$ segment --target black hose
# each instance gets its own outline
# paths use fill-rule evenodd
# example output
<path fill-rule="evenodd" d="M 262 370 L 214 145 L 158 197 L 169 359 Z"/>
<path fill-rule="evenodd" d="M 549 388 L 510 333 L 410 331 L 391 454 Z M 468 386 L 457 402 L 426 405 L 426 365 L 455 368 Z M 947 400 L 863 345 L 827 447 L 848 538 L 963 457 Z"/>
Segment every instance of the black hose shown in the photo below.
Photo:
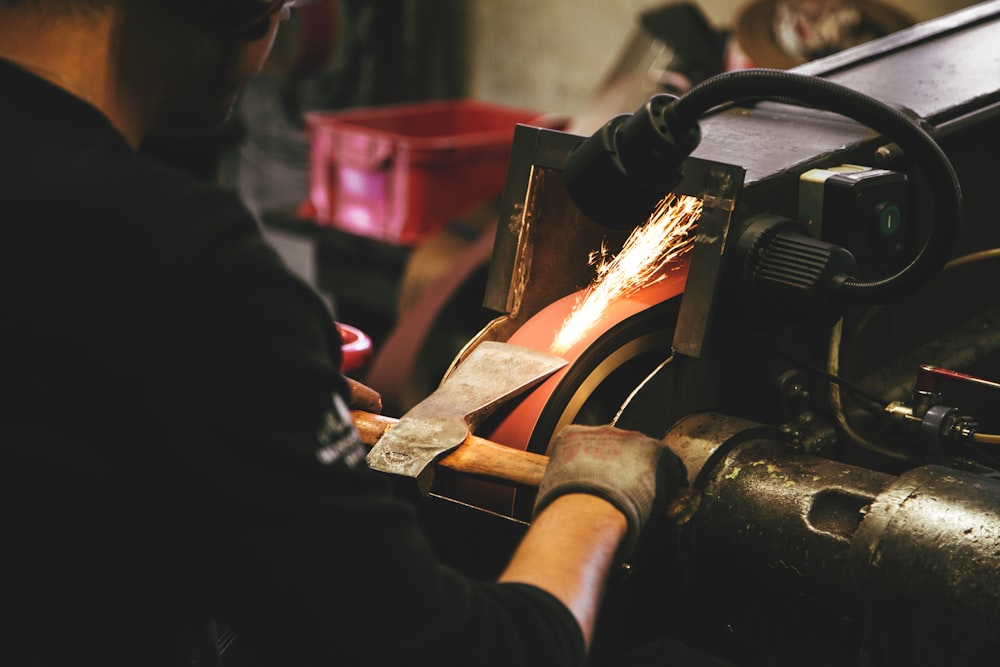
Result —
<path fill-rule="evenodd" d="M 861 123 L 896 143 L 924 170 L 934 200 L 934 214 L 930 231 L 924 244 L 911 262 L 891 277 L 866 281 L 850 278 L 841 285 L 840 294 L 844 301 L 865 304 L 882 304 L 913 292 L 940 270 L 947 260 L 956 242 L 963 215 L 961 188 L 953 166 L 936 141 L 914 120 L 898 109 L 864 94 L 828 80 L 782 70 L 749 69 L 724 73 L 703 81 L 677 100 L 668 111 L 668 123 L 679 133 L 697 125 L 698 119 L 706 112 L 721 105 L 751 99 L 768 99 L 818 108 L 845 116 Z"/>

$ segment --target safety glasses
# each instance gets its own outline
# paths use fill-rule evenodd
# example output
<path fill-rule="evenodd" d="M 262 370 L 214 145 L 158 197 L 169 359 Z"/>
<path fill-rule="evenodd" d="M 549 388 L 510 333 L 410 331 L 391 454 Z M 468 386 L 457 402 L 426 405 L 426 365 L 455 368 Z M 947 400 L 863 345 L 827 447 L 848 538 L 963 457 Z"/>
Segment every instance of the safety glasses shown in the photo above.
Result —
<path fill-rule="evenodd" d="M 215 19 L 223 28 L 225 32 L 239 35 L 252 40 L 258 39 L 266 33 L 272 16 L 278 14 L 281 21 L 287 21 L 291 15 L 292 9 L 320 1 L 321 0 L 259 0 L 255 3 L 245 2 L 241 5 L 233 5 L 242 9 L 242 13 L 231 16 L 215 14 L 210 17 Z"/>
<path fill-rule="evenodd" d="M 273 0 L 268 9 L 268 14 L 280 12 L 280 18 L 283 23 L 290 18 L 292 10 L 296 7 L 307 5 L 315 2 L 318 0 Z"/>

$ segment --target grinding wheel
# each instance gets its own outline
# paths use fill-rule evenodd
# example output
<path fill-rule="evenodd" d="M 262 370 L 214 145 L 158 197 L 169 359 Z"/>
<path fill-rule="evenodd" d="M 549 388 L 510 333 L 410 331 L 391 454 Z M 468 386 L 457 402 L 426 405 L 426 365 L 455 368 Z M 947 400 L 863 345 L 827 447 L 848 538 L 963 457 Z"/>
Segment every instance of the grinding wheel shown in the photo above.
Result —
<path fill-rule="evenodd" d="M 598 424 L 614 422 L 648 379 L 654 375 L 659 378 L 670 373 L 671 343 L 687 272 L 687 263 L 671 266 L 661 281 L 646 286 L 630 297 L 616 300 L 571 348 L 561 354 L 569 363 L 506 411 L 502 411 L 480 429 L 482 435 L 507 446 L 537 453 L 545 453 L 552 438 L 563 427 L 572 423 Z M 485 482 L 453 478 L 440 491 L 443 495 L 490 511 L 525 520 L 529 519 L 535 491 Z M 577 292 L 557 300 L 540 311 L 511 335 L 507 342 L 549 352 L 554 337 L 582 294 Z M 673 422 L 665 396 L 657 409 L 631 415 L 627 427 L 661 438 Z M 665 384 L 661 381 L 655 384 L 660 390 Z"/>

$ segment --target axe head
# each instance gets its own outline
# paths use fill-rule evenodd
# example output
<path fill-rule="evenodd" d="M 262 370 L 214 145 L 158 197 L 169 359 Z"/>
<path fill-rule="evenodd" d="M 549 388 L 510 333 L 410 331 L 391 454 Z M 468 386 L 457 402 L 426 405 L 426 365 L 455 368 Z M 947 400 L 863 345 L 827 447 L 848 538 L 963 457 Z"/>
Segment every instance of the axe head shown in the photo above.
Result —
<path fill-rule="evenodd" d="M 561 357 L 528 348 L 500 342 L 485 341 L 478 344 L 435 391 L 403 415 L 398 422 L 386 431 L 367 455 L 368 466 L 372 469 L 415 480 L 422 495 L 430 491 L 433 480 L 434 462 L 463 443 L 485 419 L 506 401 L 528 390 L 567 364 Z"/>

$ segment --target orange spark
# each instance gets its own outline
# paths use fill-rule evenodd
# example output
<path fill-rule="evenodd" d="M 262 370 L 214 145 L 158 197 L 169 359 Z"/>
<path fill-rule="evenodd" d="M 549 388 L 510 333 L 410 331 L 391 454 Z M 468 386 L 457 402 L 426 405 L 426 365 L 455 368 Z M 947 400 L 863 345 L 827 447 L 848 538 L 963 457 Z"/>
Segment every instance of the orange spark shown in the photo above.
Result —
<path fill-rule="evenodd" d="M 557 333 L 550 348 L 553 353 L 562 354 L 579 341 L 593 325 L 598 322 L 609 305 L 619 299 L 627 298 L 644 286 L 661 280 L 665 275 L 660 271 L 667 263 L 683 255 L 693 246 L 694 238 L 693 232 L 702 210 L 702 200 L 692 196 L 669 194 L 657 206 L 647 221 L 632 232 L 617 255 L 608 261 L 606 247 L 590 255 L 589 264 L 596 264 L 596 276 L 572 310 Z"/>

